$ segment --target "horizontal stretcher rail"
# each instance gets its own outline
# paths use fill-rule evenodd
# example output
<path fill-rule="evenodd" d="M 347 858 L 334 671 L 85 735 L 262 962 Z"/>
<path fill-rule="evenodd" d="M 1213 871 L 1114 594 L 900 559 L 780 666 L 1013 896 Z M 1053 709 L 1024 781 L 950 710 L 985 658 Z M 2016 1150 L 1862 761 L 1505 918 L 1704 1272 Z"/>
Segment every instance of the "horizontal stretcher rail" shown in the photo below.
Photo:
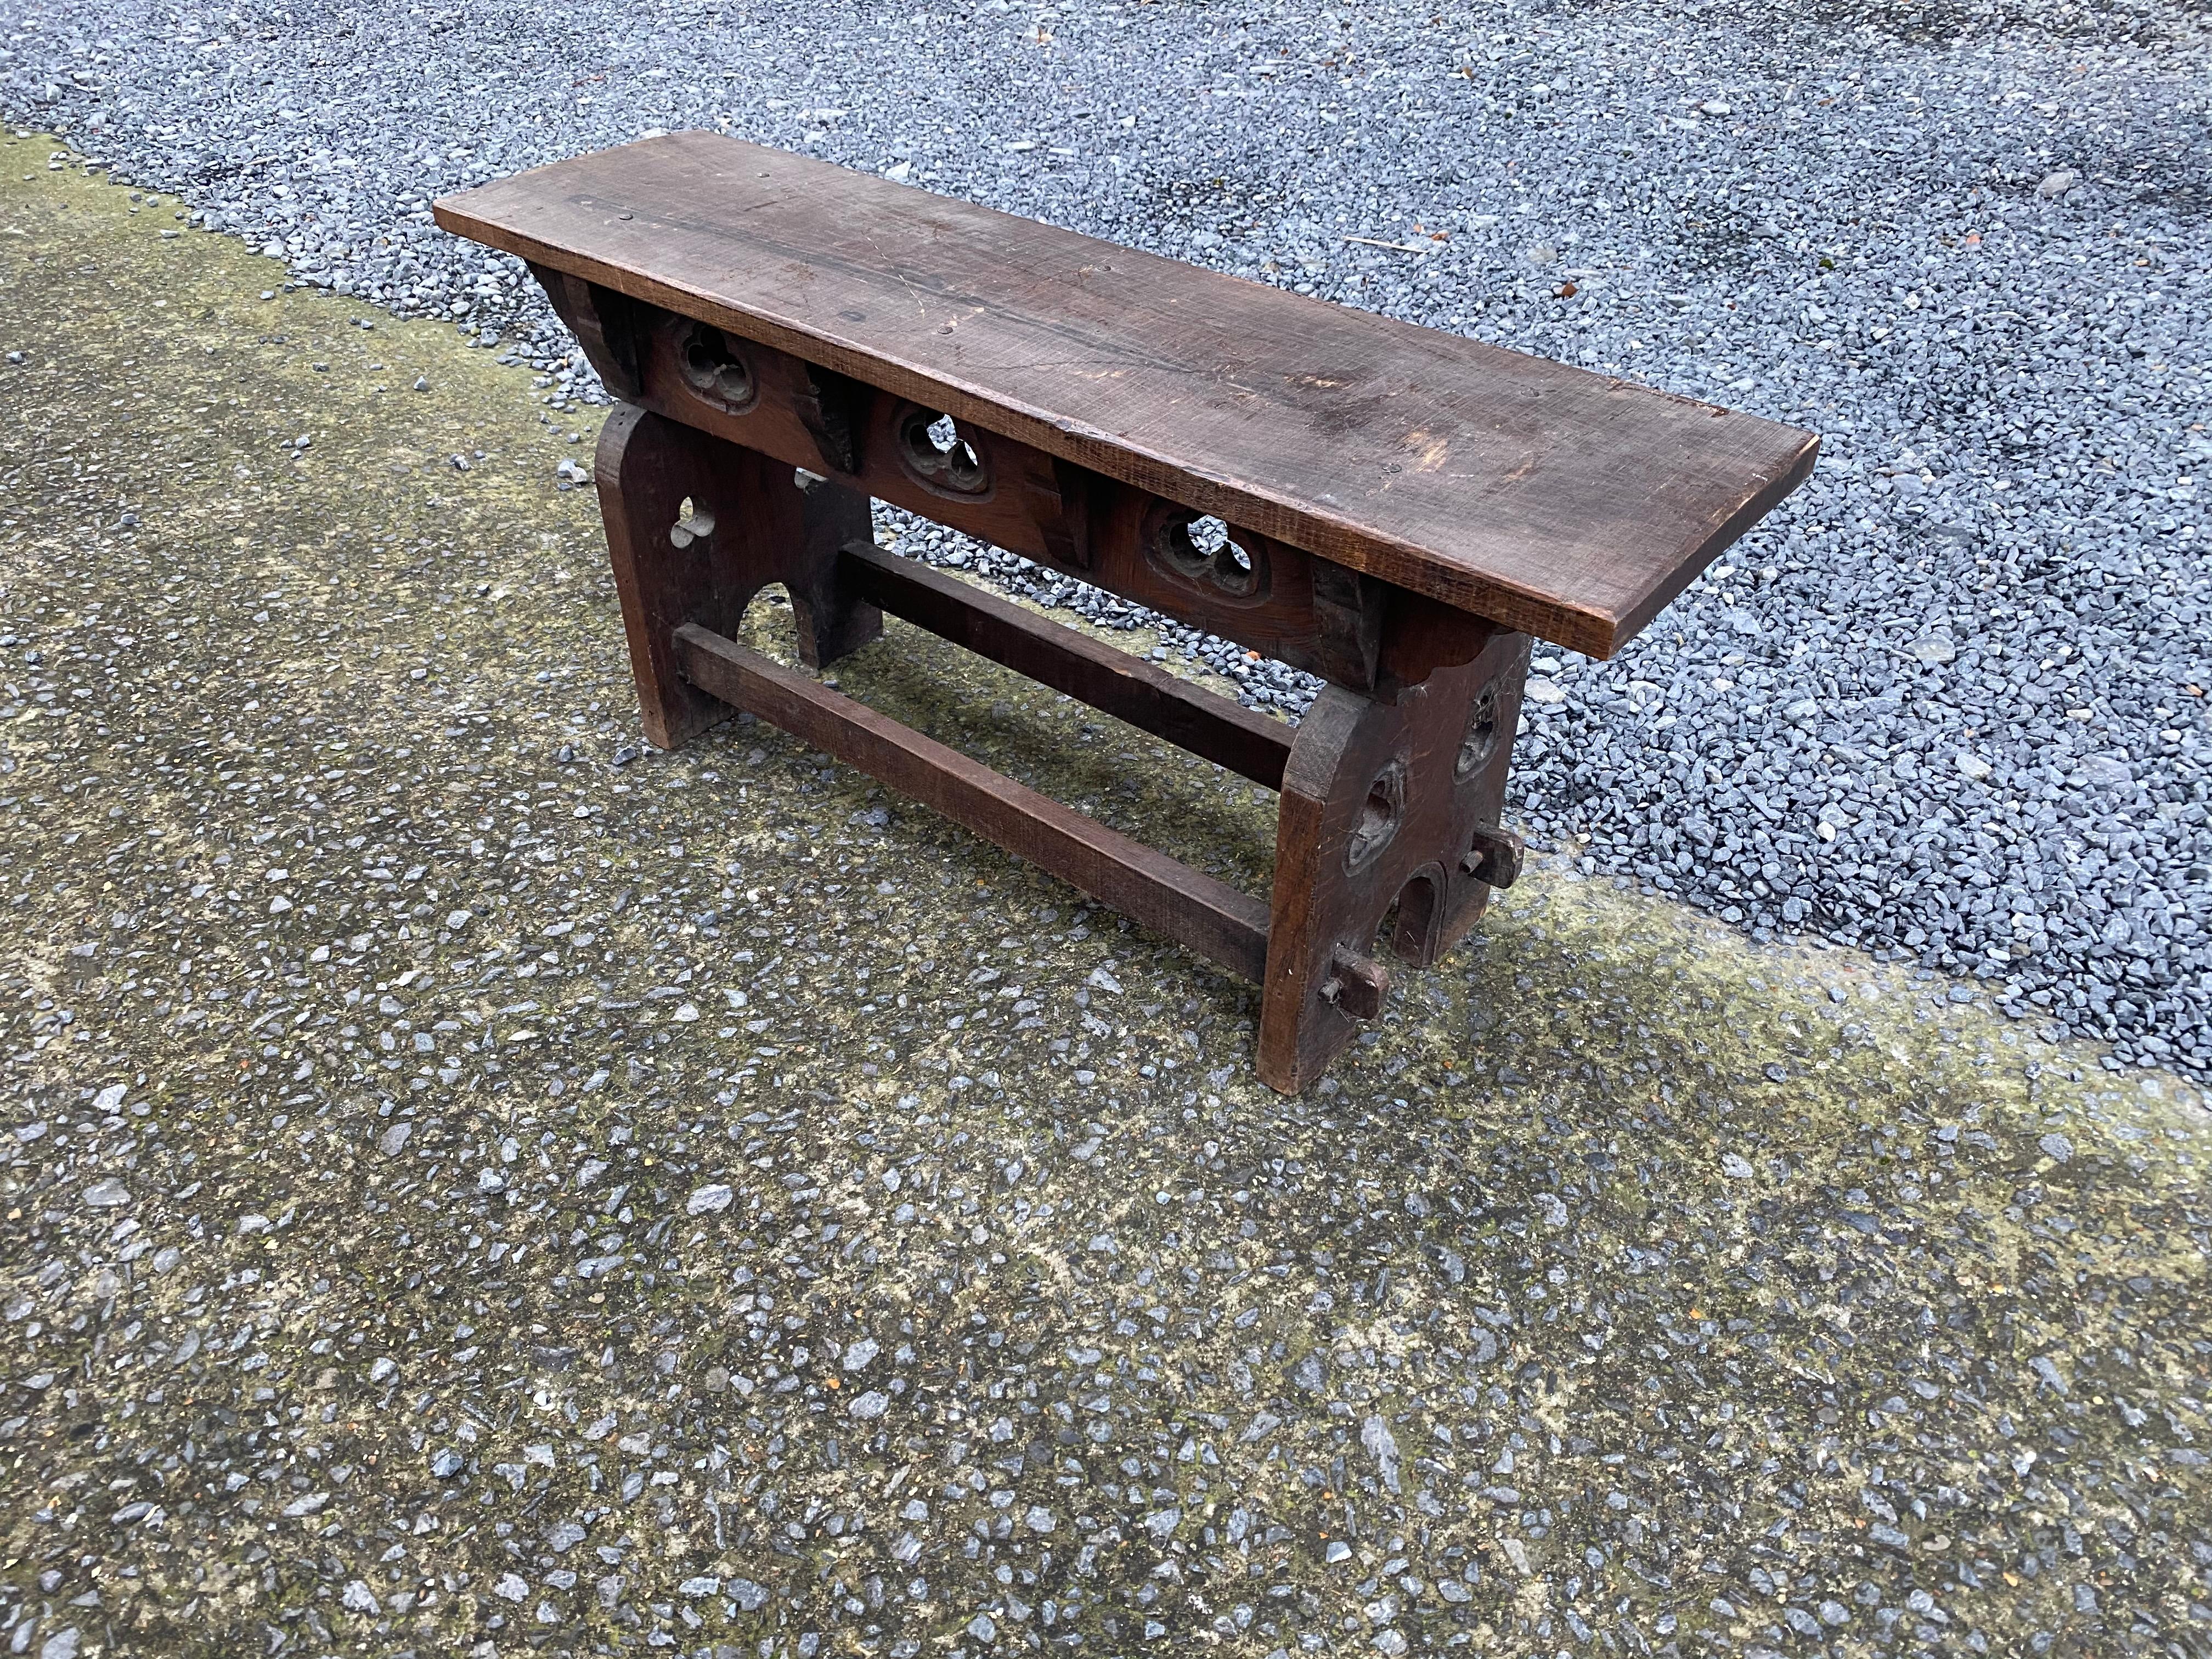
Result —
<path fill-rule="evenodd" d="M 676 629 L 672 639 L 681 672 L 695 686 L 726 703 L 747 710 L 922 803 L 1122 913 L 1256 984 L 1264 981 L 1269 920 L 1268 905 L 1113 830 L 864 705 L 695 623 Z"/>
<path fill-rule="evenodd" d="M 851 544 L 842 552 L 858 574 L 859 589 L 881 609 L 1262 785 L 1279 791 L 1293 732 L 1290 726 L 1250 710 L 1133 656 L 929 568 L 866 544 Z"/>

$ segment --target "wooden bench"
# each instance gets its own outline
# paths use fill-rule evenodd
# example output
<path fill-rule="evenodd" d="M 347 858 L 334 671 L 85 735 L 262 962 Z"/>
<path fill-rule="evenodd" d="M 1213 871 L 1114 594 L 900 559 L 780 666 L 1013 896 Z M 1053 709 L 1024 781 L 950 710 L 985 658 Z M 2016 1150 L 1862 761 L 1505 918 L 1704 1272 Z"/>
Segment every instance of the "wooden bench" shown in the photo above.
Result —
<path fill-rule="evenodd" d="M 1302 1090 L 1382 1005 L 1389 977 L 1373 955 L 1386 916 L 1397 956 L 1425 965 L 1462 936 L 1519 867 L 1520 844 L 1498 822 L 1532 635 L 1607 657 L 1809 472 L 1818 439 L 1800 429 L 1230 276 L 733 139 L 693 132 L 650 139 L 513 177 L 438 202 L 439 224 L 527 260 L 619 404 L 599 440 L 597 481 L 647 737 L 669 748 L 742 708 L 898 788 L 1262 988 L 1257 1069 L 1278 1090 Z M 771 582 L 787 589 L 804 661 L 817 671 L 878 637 L 887 611 L 1281 793 L 1275 876 L 1265 902 L 1170 859 L 732 641 L 749 601 Z M 1295 729 L 874 545 L 870 498 L 889 501 L 1324 678 L 1327 685 Z"/>

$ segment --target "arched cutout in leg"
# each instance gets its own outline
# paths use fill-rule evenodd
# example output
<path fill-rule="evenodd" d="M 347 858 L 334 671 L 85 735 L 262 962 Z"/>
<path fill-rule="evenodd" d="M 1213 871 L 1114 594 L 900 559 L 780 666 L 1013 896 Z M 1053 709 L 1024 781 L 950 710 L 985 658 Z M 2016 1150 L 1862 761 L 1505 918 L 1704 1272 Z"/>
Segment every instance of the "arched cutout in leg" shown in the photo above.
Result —
<path fill-rule="evenodd" d="M 633 406 L 623 405 L 603 427 L 596 460 L 599 490 L 647 739 L 667 749 L 729 717 L 730 707 L 689 685 L 679 671 L 671 642 L 674 629 L 691 623 L 727 637 L 737 632 L 748 603 L 764 583 L 781 580 L 791 592 L 801 658 L 816 669 L 878 635 L 881 614 L 859 599 L 840 571 L 842 544 L 872 535 L 867 499 L 827 480 L 801 489 L 787 465 Z"/>
<path fill-rule="evenodd" d="M 1400 890 L 1385 921 L 1390 948 L 1401 959 L 1416 967 L 1426 968 L 1435 961 L 1442 928 L 1445 887 L 1443 873 L 1440 866 L 1428 866 L 1415 872 Z"/>

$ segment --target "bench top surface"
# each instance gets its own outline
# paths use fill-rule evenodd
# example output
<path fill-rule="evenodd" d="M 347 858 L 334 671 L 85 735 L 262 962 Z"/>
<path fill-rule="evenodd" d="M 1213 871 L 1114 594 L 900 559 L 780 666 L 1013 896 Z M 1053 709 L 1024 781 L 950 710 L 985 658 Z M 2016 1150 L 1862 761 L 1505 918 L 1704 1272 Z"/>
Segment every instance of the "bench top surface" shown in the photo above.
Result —
<path fill-rule="evenodd" d="M 1819 440 L 1802 429 L 1201 268 L 717 134 L 658 137 L 529 172 L 440 200 L 436 220 L 449 230 L 769 344 L 1446 603 L 1595 655 L 1609 655 L 1809 472 Z"/>

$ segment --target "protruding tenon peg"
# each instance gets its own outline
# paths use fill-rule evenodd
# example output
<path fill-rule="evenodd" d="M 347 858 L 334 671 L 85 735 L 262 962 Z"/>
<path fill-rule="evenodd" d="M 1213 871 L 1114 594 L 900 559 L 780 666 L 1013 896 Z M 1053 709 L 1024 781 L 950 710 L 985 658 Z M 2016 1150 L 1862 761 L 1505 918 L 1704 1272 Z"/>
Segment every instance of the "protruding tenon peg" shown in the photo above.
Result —
<path fill-rule="evenodd" d="M 1340 946 L 1332 957 L 1329 976 L 1322 986 L 1322 997 L 1353 1018 L 1370 1020 L 1378 1015 L 1389 988 L 1389 974 L 1382 964 Z"/>
<path fill-rule="evenodd" d="M 1498 889 L 1510 887 L 1520 875 L 1524 849 L 1523 839 L 1513 833 L 1496 827 L 1477 827 L 1469 846 L 1461 858 L 1461 871 Z"/>

